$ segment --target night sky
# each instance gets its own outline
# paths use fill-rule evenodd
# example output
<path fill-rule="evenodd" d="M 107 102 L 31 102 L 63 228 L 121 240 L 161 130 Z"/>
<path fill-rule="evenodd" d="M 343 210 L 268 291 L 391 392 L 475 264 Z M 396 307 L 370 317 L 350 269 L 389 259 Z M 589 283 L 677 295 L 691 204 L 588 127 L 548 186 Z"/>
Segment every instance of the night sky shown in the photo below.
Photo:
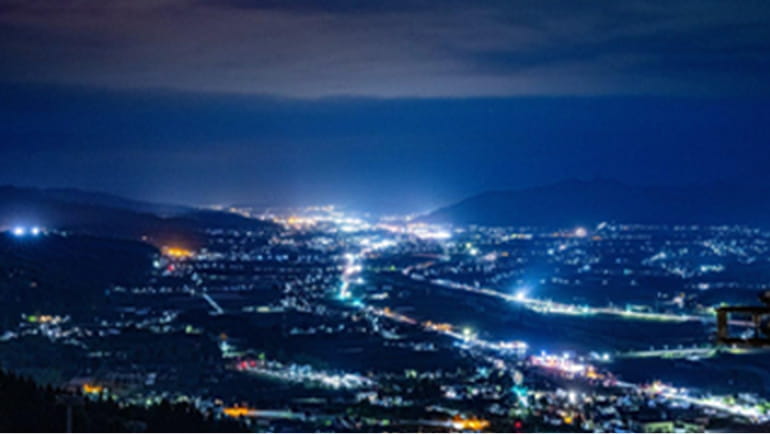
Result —
<path fill-rule="evenodd" d="M 610 178 L 633 184 L 676 185 L 721 182 L 770 185 L 770 1 L 485 1 L 223 0 L 0 0 L 0 184 L 96 189 L 144 199 L 185 203 L 322 203 L 334 200 L 364 208 L 423 210 L 489 189 L 520 188 L 572 178 Z"/>

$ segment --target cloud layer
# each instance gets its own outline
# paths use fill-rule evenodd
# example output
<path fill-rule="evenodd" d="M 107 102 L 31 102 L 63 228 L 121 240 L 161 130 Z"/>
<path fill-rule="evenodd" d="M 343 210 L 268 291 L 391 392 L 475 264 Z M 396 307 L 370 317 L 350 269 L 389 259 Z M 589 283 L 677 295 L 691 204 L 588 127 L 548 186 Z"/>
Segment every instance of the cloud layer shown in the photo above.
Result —
<path fill-rule="evenodd" d="M 770 94 L 770 3 L 763 1 L 726 2 L 717 0 L 586 2 L 563 0 L 503 1 L 415 0 L 361 1 L 197 0 L 0 0 L 0 81 L 69 84 L 127 89 L 157 88 L 310 98 L 338 95 L 385 97 L 455 97 L 537 95 L 751 95 Z"/>

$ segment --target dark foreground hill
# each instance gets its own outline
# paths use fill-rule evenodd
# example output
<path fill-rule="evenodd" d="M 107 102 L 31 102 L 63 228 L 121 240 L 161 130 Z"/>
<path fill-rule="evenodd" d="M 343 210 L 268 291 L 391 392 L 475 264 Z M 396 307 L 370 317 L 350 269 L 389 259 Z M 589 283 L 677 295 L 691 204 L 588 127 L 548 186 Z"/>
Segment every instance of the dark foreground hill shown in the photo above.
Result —
<path fill-rule="evenodd" d="M 202 414 L 192 406 L 186 403 L 172 404 L 166 402 L 148 407 L 119 405 L 110 401 L 100 401 L 80 400 L 82 405 L 73 406 L 72 419 L 72 432 L 245 432 L 245 427 L 233 420 L 215 420 Z M 62 397 L 72 397 L 77 395 L 50 387 L 41 387 L 28 379 L 15 376 L 0 370 L 0 432 L 64 432 L 66 428 L 66 407 L 60 403 Z"/>
<path fill-rule="evenodd" d="M 156 248 L 138 241 L 100 238 L 84 235 L 59 236 L 54 234 L 27 238 L 17 238 L 6 233 L 0 235 L 0 329 L 12 326 L 18 322 L 20 313 L 35 314 L 54 314 L 62 312 L 96 311 L 105 301 L 105 290 L 114 285 L 131 285 L 145 282 L 151 270 L 153 258 L 159 252 Z"/>
<path fill-rule="evenodd" d="M 174 206 L 167 206 L 130 200 L 110 195 L 72 190 L 46 190 L 0 186 L 0 231 L 9 229 L 17 225 L 36 225 L 49 228 L 114 238 L 125 238 L 148 241 L 158 246 L 163 245 L 178 244 L 193 247 L 201 240 L 201 233 L 208 228 L 220 228 L 254 230 L 269 228 L 272 224 L 229 213 Z"/>
<path fill-rule="evenodd" d="M 591 225 L 604 221 L 664 224 L 748 224 L 766 227 L 770 225 L 770 188 L 738 187 L 720 184 L 700 187 L 647 187 L 631 186 L 612 181 L 583 181 L 571 180 L 530 189 L 487 192 L 437 210 L 423 217 L 424 221 L 449 223 L 512 226 L 530 225 L 550 227 L 570 227 L 578 225 Z"/>

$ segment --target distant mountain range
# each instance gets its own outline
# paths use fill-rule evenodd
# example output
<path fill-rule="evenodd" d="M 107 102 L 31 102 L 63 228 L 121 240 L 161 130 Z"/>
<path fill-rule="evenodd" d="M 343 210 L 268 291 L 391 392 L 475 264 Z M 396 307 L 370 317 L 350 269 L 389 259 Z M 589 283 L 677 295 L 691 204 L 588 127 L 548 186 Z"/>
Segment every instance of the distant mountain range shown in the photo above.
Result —
<path fill-rule="evenodd" d="M 422 221 L 462 224 L 472 224 L 502 226 L 518 226 L 573 227 L 579 225 L 592 225 L 604 221 L 631 223 L 687 224 L 747 224 L 765 227 L 770 226 L 770 188 L 760 187 L 739 187 L 722 184 L 687 187 L 644 187 L 627 185 L 619 182 L 604 180 L 591 181 L 569 180 L 553 184 L 528 189 L 486 192 L 439 209 L 422 217 Z"/>
<path fill-rule="evenodd" d="M 187 206 L 164 204 L 137 200 L 125 198 L 117 195 L 106 193 L 63 188 L 59 189 L 49 189 L 21 188 L 10 186 L 0 186 L 0 196 L 3 192 L 14 191 L 25 191 L 29 193 L 34 193 L 44 198 L 66 202 L 130 210 L 135 212 L 156 214 L 163 216 L 181 214 L 195 209 Z"/>
<path fill-rule="evenodd" d="M 38 226 L 100 236 L 145 240 L 157 245 L 171 244 L 194 245 L 201 239 L 200 235 L 203 230 L 211 227 L 245 229 L 263 229 L 271 223 L 251 219 L 230 213 L 173 205 L 165 205 L 128 199 L 108 194 L 73 190 L 55 190 L 1 186 L 0 191 L 0 230 L 6 230 L 18 225 Z"/>

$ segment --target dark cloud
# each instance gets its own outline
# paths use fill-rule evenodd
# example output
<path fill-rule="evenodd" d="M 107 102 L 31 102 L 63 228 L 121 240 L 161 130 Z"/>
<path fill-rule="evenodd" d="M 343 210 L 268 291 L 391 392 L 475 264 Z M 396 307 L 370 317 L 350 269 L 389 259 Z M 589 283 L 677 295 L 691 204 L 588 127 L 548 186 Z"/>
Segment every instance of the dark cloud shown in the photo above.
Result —
<path fill-rule="evenodd" d="M 5 55 L 0 67 L 0 81 L 58 83 L 120 88 L 167 88 L 187 90 L 308 97 L 343 95 L 390 97 L 649 94 L 722 95 L 767 93 L 770 51 L 770 4 L 763 1 L 724 2 L 715 0 L 580 2 L 562 0 L 493 1 L 435 1 L 401 0 L 377 1 L 119 0 L 107 2 L 94 0 L 0 0 L 0 49 Z"/>
<path fill-rule="evenodd" d="M 421 11 L 454 6 L 464 3 L 460 0 L 446 0 L 437 2 L 429 0 L 400 0 L 378 1 L 354 0 L 332 0 L 324 1 L 302 0 L 291 1 L 273 0 L 226 0 L 222 1 L 212 0 L 200 0 L 209 5 L 218 7 L 227 6 L 243 9 L 264 10 L 275 10 L 296 13 L 318 13 L 363 15 L 384 13 Z"/>

